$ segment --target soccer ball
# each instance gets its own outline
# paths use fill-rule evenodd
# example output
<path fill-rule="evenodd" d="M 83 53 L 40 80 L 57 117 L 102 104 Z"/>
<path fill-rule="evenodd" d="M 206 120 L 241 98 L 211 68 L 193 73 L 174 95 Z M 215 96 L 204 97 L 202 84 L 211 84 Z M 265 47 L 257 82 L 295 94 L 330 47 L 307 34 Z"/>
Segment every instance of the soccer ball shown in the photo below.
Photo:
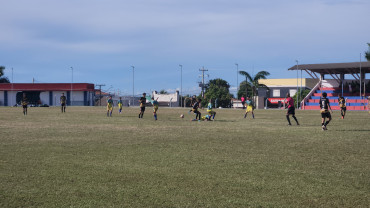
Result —
<path fill-rule="evenodd" d="M 180 118 L 184 118 L 184 115 L 182 114 L 181 113 Z"/>

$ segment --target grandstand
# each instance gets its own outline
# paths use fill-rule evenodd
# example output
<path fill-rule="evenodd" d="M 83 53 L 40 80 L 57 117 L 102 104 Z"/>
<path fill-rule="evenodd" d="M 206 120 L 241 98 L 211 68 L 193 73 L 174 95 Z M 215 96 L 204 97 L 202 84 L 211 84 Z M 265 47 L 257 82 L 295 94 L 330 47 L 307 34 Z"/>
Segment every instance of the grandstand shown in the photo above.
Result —
<path fill-rule="evenodd" d="M 319 110 L 319 100 L 323 92 L 327 93 L 330 102 L 333 110 L 339 110 L 338 101 L 338 95 L 343 96 L 346 100 L 347 110 L 368 110 L 368 96 L 370 96 L 370 92 L 366 92 L 366 86 L 369 82 L 365 75 L 370 72 L 370 62 L 354 62 L 350 63 L 343 63 L 321 64 L 315 64 L 295 65 L 287 70 L 303 70 L 313 78 L 320 78 L 318 82 L 308 95 L 303 99 L 301 105 L 304 110 Z M 352 75 L 354 79 L 345 79 L 345 75 Z M 329 75 L 334 79 L 325 79 L 325 75 Z M 360 86 L 355 89 L 351 86 L 356 84 Z"/>

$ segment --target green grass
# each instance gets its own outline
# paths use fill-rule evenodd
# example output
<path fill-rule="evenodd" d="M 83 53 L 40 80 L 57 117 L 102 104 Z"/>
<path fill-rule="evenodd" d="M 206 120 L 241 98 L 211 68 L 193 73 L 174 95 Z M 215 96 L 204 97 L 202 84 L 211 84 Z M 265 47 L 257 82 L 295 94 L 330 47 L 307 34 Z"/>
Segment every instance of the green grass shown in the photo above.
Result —
<path fill-rule="evenodd" d="M 61 114 L 59 108 L 29 108 L 29 116 L 23 116 L 21 108 L 1 107 L 0 115 L 0 207 L 370 207 L 370 115 L 366 112 L 348 112 L 346 119 L 341 120 L 338 112 L 334 112 L 332 121 L 324 133 L 321 129 L 321 118 L 318 111 L 297 111 L 297 117 L 302 126 L 287 126 L 285 111 L 275 110 L 255 110 L 256 119 L 243 119 L 244 110 L 218 109 L 215 122 L 189 122 L 194 116 L 187 113 L 188 109 L 178 109 L 160 108 L 158 114 L 159 121 L 155 122 L 148 107 L 143 119 L 137 119 L 138 108 L 125 108 L 122 115 L 117 115 L 116 108 L 112 118 L 107 118 L 103 107 L 69 107 L 66 114 Z M 181 113 L 186 114 L 184 119 L 178 118 Z"/>

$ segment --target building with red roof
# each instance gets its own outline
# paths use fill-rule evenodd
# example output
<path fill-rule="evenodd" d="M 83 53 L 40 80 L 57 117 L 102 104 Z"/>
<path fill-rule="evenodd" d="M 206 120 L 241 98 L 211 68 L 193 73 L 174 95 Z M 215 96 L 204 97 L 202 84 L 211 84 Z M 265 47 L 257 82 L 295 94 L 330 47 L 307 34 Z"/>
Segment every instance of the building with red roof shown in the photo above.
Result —
<path fill-rule="evenodd" d="M 22 83 L 0 83 L 0 106 L 10 106 L 19 105 L 24 92 L 31 105 L 43 105 L 45 104 L 51 106 L 60 105 L 60 97 L 63 92 L 67 99 L 67 105 L 84 106 L 93 106 L 95 97 L 95 88 L 94 84 L 86 83 Z"/>

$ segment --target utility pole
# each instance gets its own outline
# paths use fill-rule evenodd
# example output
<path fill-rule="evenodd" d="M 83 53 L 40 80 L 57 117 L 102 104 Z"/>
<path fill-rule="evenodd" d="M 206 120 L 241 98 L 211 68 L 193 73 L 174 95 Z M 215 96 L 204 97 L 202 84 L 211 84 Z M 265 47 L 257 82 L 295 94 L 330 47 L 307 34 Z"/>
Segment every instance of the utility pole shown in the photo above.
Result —
<path fill-rule="evenodd" d="M 135 67 L 133 66 L 131 66 L 133 70 L 133 94 L 132 99 L 133 103 L 132 101 L 132 106 L 134 106 L 134 98 L 135 100 L 134 95 L 134 73 Z"/>
<path fill-rule="evenodd" d="M 181 82 L 180 95 L 180 106 L 181 108 L 183 104 L 182 101 L 182 67 L 183 67 L 180 63 L 179 67 L 180 65 L 181 75 Z"/>
<path fill-rule="evenodd" d="M 198 70 L 202 72 L 202 82 L 201 86 L 202 90 L 202 98 L 204 98 L 204 85 L 205 87 L 204 78 L 204 72 L 209 70 L 203 68 L 205 67 L 203 65 L 202 69 L 200 69 Z"/>
<path fill-rule="evenodd" d="M 70 67 L 70 68 L 72 72 L 72 76 L 71 89 L 71 98 L 70 101 L 71 99 L 70 103 L 71 107 L 73 104 L 73 93 L 72 95 L 73 91 L 73 67 Z"/>
<path fill-rule="evenodd" d="M 237 98 L 239 88 L 238 77 L 239 72 L 238 67 L 238 63 L 235 63 L 235 64 L 237 68 L 237 85 L 236 83 L 237 89 L 236 96 Z"/>
<path fill-rule="evenodd" d="M 101 105 L 101 97 L 102 99 L 101 94 L 101 87 L 106 85 L 104 84 L 97 84 L 95 85 L 99 87 L 99 97 L 100 107 Z"/>

